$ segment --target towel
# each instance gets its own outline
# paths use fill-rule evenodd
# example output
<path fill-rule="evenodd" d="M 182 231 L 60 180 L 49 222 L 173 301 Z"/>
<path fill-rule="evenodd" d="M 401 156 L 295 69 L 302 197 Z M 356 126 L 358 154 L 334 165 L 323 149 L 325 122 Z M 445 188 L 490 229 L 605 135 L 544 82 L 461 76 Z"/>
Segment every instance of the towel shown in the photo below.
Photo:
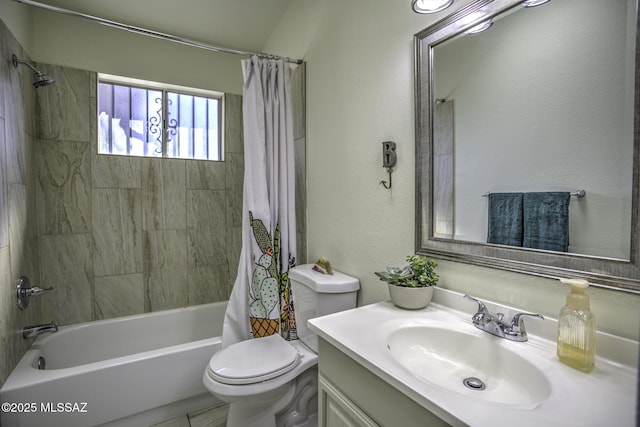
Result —
<path fill-rule="evenodd" d="M 488 229 L 487 242 L 497 244 L 515 246 L 522 246 L 523 238 L 523 193 L 488 193 Z"/>
<path fill-rule="evenodd" d="M 570 192 L 538 192 L 536 193 L 526 193 L 523 198 L 524 214 L 524 228 L 523 247 L 565 252 L 568 252 L 569 238 L 569 212 Z"/>

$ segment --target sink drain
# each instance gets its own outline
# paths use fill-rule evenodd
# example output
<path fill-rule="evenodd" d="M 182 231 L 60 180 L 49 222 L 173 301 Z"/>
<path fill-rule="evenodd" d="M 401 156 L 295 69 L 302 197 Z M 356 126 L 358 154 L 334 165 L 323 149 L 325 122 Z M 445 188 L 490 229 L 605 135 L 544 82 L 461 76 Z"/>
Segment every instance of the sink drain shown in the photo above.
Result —
<path fill-rule="evenodd" d="M 472 390 L 480 391 L 485 389 L 487 387 L 486 386 L 483 381 L 476 377 L 468 377 L 463 380 L 463 384 L 468 388 Z"/>

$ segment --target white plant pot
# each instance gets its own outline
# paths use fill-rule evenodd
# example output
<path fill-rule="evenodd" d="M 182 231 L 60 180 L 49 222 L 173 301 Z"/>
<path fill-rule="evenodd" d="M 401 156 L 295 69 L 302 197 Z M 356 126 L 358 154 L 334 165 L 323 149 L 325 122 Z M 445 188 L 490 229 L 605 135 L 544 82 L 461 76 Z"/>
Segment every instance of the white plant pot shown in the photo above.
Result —
<path fill-rule="evenodd" d="M 433 286 L 415 288 L 398 286 L 388 283 L 389 292 L 393 303 L 400 308 L 409 309 L 420 309 L 426 307 L 431 302 L 433 294 Z"/>

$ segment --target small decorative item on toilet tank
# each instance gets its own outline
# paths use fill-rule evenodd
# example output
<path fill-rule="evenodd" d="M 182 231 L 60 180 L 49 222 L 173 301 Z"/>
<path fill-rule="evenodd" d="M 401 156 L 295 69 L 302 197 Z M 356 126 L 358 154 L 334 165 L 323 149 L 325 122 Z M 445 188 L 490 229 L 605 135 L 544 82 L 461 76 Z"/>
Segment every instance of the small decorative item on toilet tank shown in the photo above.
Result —
<path fill-rule="evenodd" d="M 326 274 L 333 275 L 333 269 L 329 260 L 325 257 L 320 257 L 316 263 L 312 268 L 313 270 L 323 274 Z"/>
<path fill-rule="evenodd" d="M 420 309 L 426 307 L 431 301 L 433 293 L 433 287 L 437 284 L 439 277 L 435 270 L 437 264 L 435 261 L 419 255 L 409 255 L 406 260 L 409 264 L 402 267 L 387 267 L 386 271 L 375 273 L 381 280 L 387 282 L 392 302 L 399 307 L 407 309 Z"/>

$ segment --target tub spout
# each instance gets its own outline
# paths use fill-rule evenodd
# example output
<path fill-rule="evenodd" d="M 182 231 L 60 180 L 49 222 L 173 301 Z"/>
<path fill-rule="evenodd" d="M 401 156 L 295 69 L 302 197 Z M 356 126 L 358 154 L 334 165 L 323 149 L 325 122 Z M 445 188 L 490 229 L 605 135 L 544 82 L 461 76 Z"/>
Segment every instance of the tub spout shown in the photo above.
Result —
<path fill-rule="evenodd" d="M 58 327 L 55 322 L 56 321 L 52 321 L 48 324 L 43 324 L 25 327 L 23 330 L 23 338 L 26 339 L 36 337 L 45 333 L 54 333 L 58 331 Z"/>

